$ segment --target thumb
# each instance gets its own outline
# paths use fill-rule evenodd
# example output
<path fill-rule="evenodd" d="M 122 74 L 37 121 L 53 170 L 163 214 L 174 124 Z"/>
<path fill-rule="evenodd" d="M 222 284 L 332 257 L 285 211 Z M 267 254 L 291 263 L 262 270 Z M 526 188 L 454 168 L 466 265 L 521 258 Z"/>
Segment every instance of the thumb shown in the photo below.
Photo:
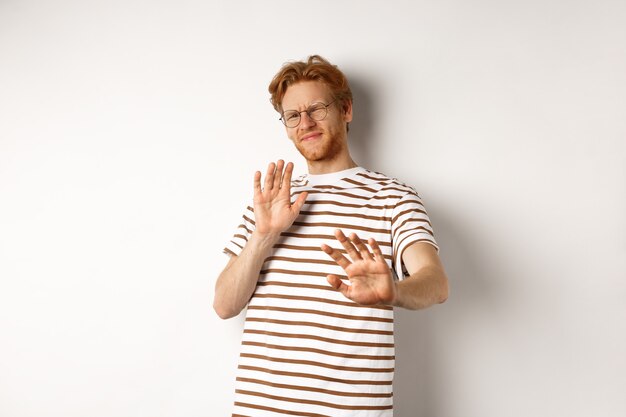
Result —
<path fill-rule="evenodd" d="M 301 209 L 304 204 L 308 194 L 307 192 L 302 192 L 298 197 L 292 205 L 292 209 L 296 214 L 300 212 Z"/>
<path fill-rule="evenodd" d="M 344 283 L 338 276 L 332 274 L 328 274 L 330 275 L 327 275 L 327 280 L 330 285 L 335 289 L 339 291 L 347 298 L 349 298 L 348 294 L 349 288 L 349 286 Z"/>

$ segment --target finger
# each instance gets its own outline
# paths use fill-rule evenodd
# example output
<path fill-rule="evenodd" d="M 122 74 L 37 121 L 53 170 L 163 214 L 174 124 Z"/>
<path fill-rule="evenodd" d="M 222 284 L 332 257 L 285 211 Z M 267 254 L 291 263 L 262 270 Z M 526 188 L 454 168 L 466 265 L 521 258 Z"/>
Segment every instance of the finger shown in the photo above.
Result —
<path fill-rule="evenodd" d="M 343 233 L 339 228 L 335 232 L 335 236 L 342 245 L 346 250 L 346 251 L 354 262 L 362 259 L 359 253 L 354 246 L 350 241 Z"/>
<path fill-rule="evenodd" d="M 353 232 L 350 236 L 351 241 L 355 246 L 357 248 L 362 259 L 374 259 L 373 255 L 372 255 L 367 247 L 359 237 L 354 233 Z"/>
<path fill-rule="evenodd" d="M 339 266 L 345 270 L 351 263 L 348 259 L 343 256 L 338 250 L 331 247 L 325 244 L 321 244 L 321 249 L 335 261 Z"/>
<path fill-rule="evenodd" d="M 385 262 L 384 260 L 384 256 L 377 242 L 374 238 L 369 238 L 368 242 L 374 253 L 376 260 L 379 261 Z"/>
<path fill-rule="evenodd" d="M 331 274 L 327 275 L 327 280 L 330 285 L 335 289 L 339 291 L 347 298 L 348 298 L 349 290 L 350 287 L 343 282 L 337 275 L 336 275 Z"/>
<path fill-rule="evenodd" d="M 253 181 L 254 187 L 254 194 L 255 196 L 261 193 L 262 192 L 260 182 L 261 177 L 261 173 L 260 171 L 256 171 L 254 175 L 254 183 Z"/>
<path fill-rule="evenodd" d="M 272 188 L 275 189 L 279 189 L 283 173 L 284 163 L 285 162 L 281 159 L 280 158 L 277 162 Z"/>
<path fill-rule="evenodd" d="M 275 165 L 273 162 L 268 165 L 267 173 L 266 174 L 264 186 L 265 190 L 271 190 L 272 188 L 274 177 L 275 169 Z"/>
<path fill-rule="evenodd" d="M 306 192 L 302 192 L 297 198 L 292 205 L 292 210 L 294 214 L 298 214 L 300 211 L 305 202 L 308 195 L 308 193 Z"/>
<path fill-rule="evenodd" d="M 288 192 L 290 190 L 292 174 L 293 172 L 294 164 L 290 162 L 289 161 L 286 166 L 282 181 L 281 188 L 285 188 Z"/>

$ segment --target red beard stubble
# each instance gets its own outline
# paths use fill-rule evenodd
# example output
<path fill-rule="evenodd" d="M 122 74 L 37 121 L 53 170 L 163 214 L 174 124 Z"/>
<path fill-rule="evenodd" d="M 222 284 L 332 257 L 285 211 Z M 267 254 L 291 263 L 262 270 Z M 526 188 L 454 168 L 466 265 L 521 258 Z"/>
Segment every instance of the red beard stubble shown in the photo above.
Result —
<path fill-rule="evenodd" d="M 306 143 L 298 142 L 296 144 L 296 148 L 307 161 L 328 161 L 336 159 L 342 152 L 346 146 L 345 144 L 345 140 L 342 140 L 339 134 L 335 133 L 322 132 L 322 141 L 312 146 L 307 145 Z"/>

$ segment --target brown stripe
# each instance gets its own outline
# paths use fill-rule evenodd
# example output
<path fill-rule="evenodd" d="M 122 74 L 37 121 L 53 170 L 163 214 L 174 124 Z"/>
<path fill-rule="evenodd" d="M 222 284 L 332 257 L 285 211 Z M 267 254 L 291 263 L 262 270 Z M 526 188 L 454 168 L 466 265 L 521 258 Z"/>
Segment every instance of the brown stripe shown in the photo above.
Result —
<path fill-rule="evenodd" d="M 379 305 L 370 306 L 368 305 L 363 305 L 350 301 L 339 301 L 328 299 L 316 297 L 300 296 L 277 294 L 255 294 L 254 297 L 257 298 L 269 298 L 286 299 L 302 301 L 307 301 L 318 302 L 351 307 L 358 308 L 380 309 L 383 310 L 393 310 L 393 306 Z"/>
<path fill-rule="evenodd" d="M 313 250 L 314 251 L 320 250 L 322 248 L 315 246 L 301 246 L 285 244 L 276 244 L 272 247 L 274 248 L 291 249 L 296 250 L 309 251 Z"/>
<path fill-rule="evenodd" d="M 368 316 L 357 316 L 342 314 L 334 313 L 327 311 L 322 311 L 311 309 L 303 309 L 282 307 L 262 306 L 249 306 L 247 310 L 255 310 L 274 311 L 294 313 L 301 313 L 308 314 L 321 315 L 327 317 L 332 317 L 344 319 L 348 320 L 369 321 L 374 322 L 393 323 L 393 319 L 387 318 L 376 317 Z"/>
<path fill-rule="evenodd" d="M 388 186 L 384 187 L 379 191 L 389 191 L 391 190 L 398 191 L 406 193 L 414 193 L 414 191 L 410 187 L 401 185 L 396 183 L 397 184 L 393 184 L 393 186 Z M 397 188 L 400 187 L 402 188 Z"/>
<path fill-rule="evenodd" d="M 344 178 L 343 181 L 352 184 L 359 186 L 363 186 L 367 185 L 367 184 L 354 180 L 350 178 Z"/>
<path fill-rule="evenodd" d="M 343 405 L 319 401 L 302 399 L 298 399 L 273 395 L 269 394 L 245 390 L 238 389 L 234 391 L 239 394 L 261 397 L 279 401 L 292 402 L 303 404 L 315 405 L 344 410 L 383 410 L 392 409 L 392 405 L 382 406 L 365 406 Z"/>
<path fill-rule="evenodd" d="M 311 234 L 296 233 L 288 232 L 281 232 L 281 236 L 289 237 L 306 238 L 328 239 L 331 240 L 336 241 L 336 237 L 333 235 Z M 380 241 L 382 242 L 378 242 L 379 246 L 391 246 L 390 242 Z M 389 232 L 387 229 L 385 232 Z"/>
<path fill-rule="evenodd" d="M 250 224 L 255 225 L 255 221 L 251 219 L 245 215 L 243 215 L 243 218 L 250 223 Z"/>
<path fill-rule="evenodd" d="M 301 246 L 285 244 L 275 244 L 272 248 L 283 249 L 288 249 L 302 251 L 310 251 L 321 250 L 321 247 L 311 246 Z M 346 250 L 342 248 L 334 248 L 343 254 L 347 254 Z M 394 258 L 388 254 L 383 254 L 384 258 L 392 260 L 390 259 Z M 380 247 L 380 242 L 379 245 Z"/>
<path fill-rule="evenodd" d="M 314 413 L 305 412 L 299 411 L 294 411 L 281 409 L 253 404 L 250 404 L 236 401 L 234 404 L 237 406 L 242 407 L 255 409 L 290 415 L 301 417 L 331 417 L 331 416 Z"/>
<path fill-rule="evenodd" d="M 379 195 L 368 196 L 353 194 L 345 192 L 328 190 L 309 190 L 308 193 L 309 195 L 316 194 L 326 194 L 335 196 L 338 195 L 354 199 L 371 200 L 371 199 L 378 200 L 384 200 L 392 198 L 396 198 L 398 199 L 402 198 L 402 195 L 391 195 L 377 196 Z"/>
<path fill-rule="evenodd" d="M 282 333 L 250 329 L 244 329 L 243 334 L 260 334 L 264 335 L 284 338 L 305 339 L 315 340 L 335 344 L 342 344 L 352 346 L 372 347 L 379 348 L 394 348 L 394 343 L 378 343 L 366 342 L 348 341 L 344 340 L 327 338 L 315 335 Z"/>
<path fill-rule="evenodd" d="M 392 205 L 385 205 L 381 206 L 366 204 L 353 204 L 330 200 L 313 200 L 306 203 L 310 207 L 319 204 L 324 204 L 335 205 L 341 207 L 355 208 L 359 209 L 366 208 L 383 210 L 388 209 L 392 209 L 396 206 Z"/>
<path fill-rule="evenodd" d="M 260 271 L 260 275 L 265 275 L 269 273 L 279 273 L 293 275 L 299 275 L 312 276 L 325 277 L 329 274 L 325 273 L 321 273 L 306 271 L 298 271 L 282 269 L 266 269 Z M 337 275 L 341 278 L 346 279 L 348 278 L 345 276 Z"/>
<path fill-rule="evenodd" d="M 378 172 L 368 171 L 369 175 L 365 173 L 359 173 L 355 174 L 373 181 L 374 181 L 378 184 L 383 185 L 394 185 L 398 187 L 406 188 L 412 190 L 414 190 L 409 186 L 395 178 L 390 177 L 382 173 Z M 377 175 L 380 177 L 375 177 L 372 175 Z M 407 191 L 406 189 L 402 191 Z"/>
<path fill-rule="evenodd" d="M 323 285 L 305 284 L 295 283 L 276 281 L 263 281 L 257 283 L 257 286 L 279 286 L 295 288 L 303 288 L 323 290 L 333 291 L 336 292 L 334 288 L 329 285 Z"/>
<path fill-rule="evenodd" d="M 267 381 L 263 381 L 258 379 L 239 377 L 238 376 L 237 381 L 263 385 L 278 388 L 295 390 L 315 392 L 331 395 L 346 397 L 369 398 L 391 398 L 394 393 L 361 393 L 338 391 L 295 385 L 274 383 Z"/>
<path fill-rule="evenodd" d="M 229 254 L 233 256 L 237 256 L 233 251 L 227 248 L 224 248 L 223 250 L 224 252 Z"/>
<path fill-rule="evenodd" d="M 302 321 L 295 321 L 283 320 L 260 318 L 246 317 L 246 322 L 257 322 L 301 326 L 324 328 L 324 329 L 343 332 L 350 333 L 371 334 L 386 335 L 390 336 L 393 335 L 393 331 L 376 330 L 369 329 L 349 328 L 337 326 L 325 325 L 325 324 Z"/>
<path fill-rule="evenodd" d="M 347 187 L 343 189 L 352 190 L 357 189 L 357 190 L 361 191 L 365 191 L 376 194 L 375 193 L 379 192 L 379 190 L 376 190 L 372 188 L 368 187 L 364 185 L 360 185 L 362 186 L 352 187 Z M 345 180 L 346 182 L 350 182 L 351 181 Z"/>
<path fill-rule="evenodd" d="M 356 213 L 345 213 L 329 211 L 301 211 L 300 214 L 303 215 L 307 215 L 311 216 L 316 215 L 323 215 L 340 216 L 354 218 L 359 218 L 371 220 L 385 221 L 389 221 L 391 217 L 378 216 L 374 216 L 364 215 Z"/>
<path fill-rule="evenodd" d="M 411 237 L 421 233 L 415 232 L 417 233 L 411 233 L 406 236 L 398 243 L 397 248 L 400 248 L 404 242 L 405 241 Z M 428 239 L 423 238 L 425 239 L 420 239 L 415 242 L 422 241 L 434 243 Z M 405 250 L 400 251 L 403 253 L 404 251 Z M 400 259 L 402 259 L 401 257 Z"/>
<path fill-rule="evenodd" d="M 394 368 L 375 368 L 353 367 L 335 365 L 319 362 L 303 360 L 298 360 L 282 358 L 277 358 L 261 355 L 245 353 L 241 353 L 239 357 L 244 357 L 264 360 L 272 362 L 288 363 L 320 367 L 337 370 L 353 372 L 378 373 L 390 373 L 394 371 Z"/>
<path fill-rule="evenodd" d="M 396 258 L 398 255 L 398 250 L 402 245 L 404 241 L 412 236 L 414 236 L 422 233 L 421 231 L 417 230 L 409 230 L 404 232 L 409 232 L 408 234 L 401 239 L 396 241 L 395 244 L 394 250 L 396 253 Z"/>
<path fill-rule="evenodd" d="M 263 343 L 259 342 L 243 341 L 242 345 L 261 347 L 272 349 L 288 351 L 294 351 L 315 353 L 330 356 L 355 359 L 374 360 L 394 360 L 396 356 L 383 356 L 367 355 L 345 354 L 313 348 L 302 347 L 286 346 Z"/>
<path fill-rule="evenodd" d="M 397 209 L 401 206 L 409 204 L 414 204 L 420 206 L 426 213 L 423 203 L 422 204 L 421 200 L 415 200 L 412 199 L 408 200 L 400 201 L 396 204 L 395 209 Z"/>
<path fill-rule="evenodd" d="M 392 224 L 394 224 L 400 216 L 411 212 L 415 212 L 423 214 L 426 216 L 427 216 L 427 214 L 425 210 L 423 210 L 415 208 L 412 208 L 405 210 L 396 215 L 391 221 Z M 425 219 L 423 220 L 427 222 L 430 224 L 427 219 Z"/>
<path fill-rule="evenodd" d="M 235 242 L 231 240 L 231 243 L 243 250 L 243 247 Z"/>
<path fill-rule="evenodd" d="M 344 187 L 340 187 L 331 185 L 315 185 L 311 187 L 313 188 L 324 189 L 329 189 L 342 190 L 346 189 Z"/>
<path fill-rule="evenodd" d="M 412 191 L 403 196 L 403 198 L 397 203 L 397 207 L 398 206 L 410 203 L 414 203 L 418 205 L 423 206 L 423 203 L 421 198 L 416 192 Z"/>
<path fill-rule="evenodd" d="M 415 227 L 408 229 L 403 230 L 398 233 L 395 237 L 396 242 L 400 237 L 401 236 L 409 232 L 416 232 L 420 230 L 424 231 L 429 235 L 433 237 L 434 237 L 432 232 L 428 229 L 422 226 L 418 226 L 420 227 Z M 399 247 L 399 244 L 394 247 Z M 406 237 L 402 239 L 402 242 L 405 238 L 406 240 Z"/>
<path fill-rule="evenodd" d="M 376 190 L 366 186 L 368 185 L 355 181 L 345 178 L 342 181 L 357 185 L 357 187 L 341 187 L 330 185 L 316 185 L 312 187 L 313 189 L 336 190 L 361 190 L 366 191 L 372 193 L 376 193 L 381 190 Z M 400 191 L 406 191 L 404 190 L 397 190 Z"/>
<path fill-rule="evenodd" d="M 375 173 L 381 175 L 381 177 L 375 177 L 368 175 L 364 173 L 358 173 L 355 175 L 358 175 L 371 180 L 388 182 L 392 182 L 394 180 L 390 178 L 382 175 L 383 174 Z"/>
<path fill-rule="evenodd" d="M 252 232 L 251 230 L 246 227 L 246 225 L 242 224 L 241 224 L 237 227 L 239 228 L 243 228 L 249 233 L 247 234 L 251 234 Z"/>
<path fill-rule="evenodd" d="M 236 234 L 232 237 L 235 237 L 245 240 L 247 243 L 248 239 L 246 236 L 240 234 Z"/>
<path fill-rule="evenodd" d="M 373 228 L 362 226 L 348 224 L 323 222 L 318 223 L 300 222 L 294 222 L 293 225 L 304 227 L 333 227 L 341 229 L 353 229 L 366 231 L 374 233 L 387 233 L 390 231 L 387 229 L 381 229 Z"/>
<path fill-rule="evenodd" d="M 316 374 L 311 374 L 294 372 L 282 371 L 259 367 L 246 365 L 239 365 L 238 368 L 248 370 L 268 373 L 274 375 L 288 376 L 293 377 L 315 379 L 331 382 L 355 385 L 392 385 L 392 380 L 383 380 L 379 381 L 375 380 L 355 380 L 334 378 Z"/>
<path fill-rule="evenodd" d="M 315 264 L 336 265 L 338 264 L 335 261 L 331 260 L 305 259 L 307 258 L 295 258 L 280 256 L 273 256 L 266 258 L 264 262 L 275 261 L 281 261 L 297 263 Z M 322 253 L 321 249 L 318 250 Z"/>
<path fill-rule="evenodd" d="M 430 227 L 430 223 L 426 219 L 412 218 L 407 218 L 409 219 L 405 219 L 400 225 L 393 227 L 397 230 L 400 229 L 406 224 L 410 222 L 416 222 L 425 223 L 429 225 Z"/>

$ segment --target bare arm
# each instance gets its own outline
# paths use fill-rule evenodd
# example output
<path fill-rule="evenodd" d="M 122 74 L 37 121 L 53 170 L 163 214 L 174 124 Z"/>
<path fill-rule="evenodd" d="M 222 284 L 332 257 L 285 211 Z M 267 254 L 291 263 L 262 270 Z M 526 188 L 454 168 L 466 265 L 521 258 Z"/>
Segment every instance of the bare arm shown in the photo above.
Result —
<path fill-rule="evenodd" d="M 306 193 L 300 194 L 292 206 L 290 199 L 290 186 L 293 164 L 289 162 L 285 168 L 284 161 L 279 160 L 277 164 L 271 163 L 268 167 L 263 189 L 260 188 L 261 173 L 257 171 L 254 178 L 254 200 L 255 228 L 243 250 L 239 256 L 233 256 L 219 276 L 215 284 L 214 308 L 219 317 L 226 319 L 238 315 L 248 302 L 253 293 L 256 286 L 261 268 L 265 260 L 280 237 L 281 232 L 289 228 L 299 213 L 306 198 Z"/>
<path fill-rule="evenodd" d="M 238 315 L 248 302 L 253 293 L 256 286 L 260 271 L 265 259 L 269 254 L 278 237 L 274 235 L 262 235 L 254 231 L 250 237 L 240 256 L 233 255 L 224 269 L 219 276 L 216 283 L 213 307 L 220 318 L 227 319 Z"/>
<path fill-rule="evenodd" d="M 448 298 L 448 280 L 441 262 L 434 246 L 424 242 L 416 242 L 405 249 L 402 257 L 405 265 L 410 276 L 401 281 L 396 283 L 396 296 L 393 305 L 413 310 L 425 308 L 438 303 L 443 303 Z"/>
<path fill-rule="evenodd" d="M 368 305 L 385 304 L 397 306 L 409 309 L 419 309 L 443 302 L 447 299 L 448 289 L 447 277 L 434 247 L 427 243 L 418 242 L 408 246 L 403 255 L 403 259 L 410 276 L 399 282 L 394 281 L 392 273 L 385 261 L 382 253 L 375 239 L 369 239 L 368 244 L 372 249 L 372 253 L 367 247 L 354 233 L 348 238 L 338 229 L 335 234 L 338 240 L 346 250 L 352 261 L 348 260 L 341 252 L 326 245 L 322 245 L 322 250 L 328 254 L 340 266 L 344 269 L 351 285 L 346 284 L 337 275 L 330 275 L 326 278 L 330 284 L 348 298 L 360 304 Z"/>

